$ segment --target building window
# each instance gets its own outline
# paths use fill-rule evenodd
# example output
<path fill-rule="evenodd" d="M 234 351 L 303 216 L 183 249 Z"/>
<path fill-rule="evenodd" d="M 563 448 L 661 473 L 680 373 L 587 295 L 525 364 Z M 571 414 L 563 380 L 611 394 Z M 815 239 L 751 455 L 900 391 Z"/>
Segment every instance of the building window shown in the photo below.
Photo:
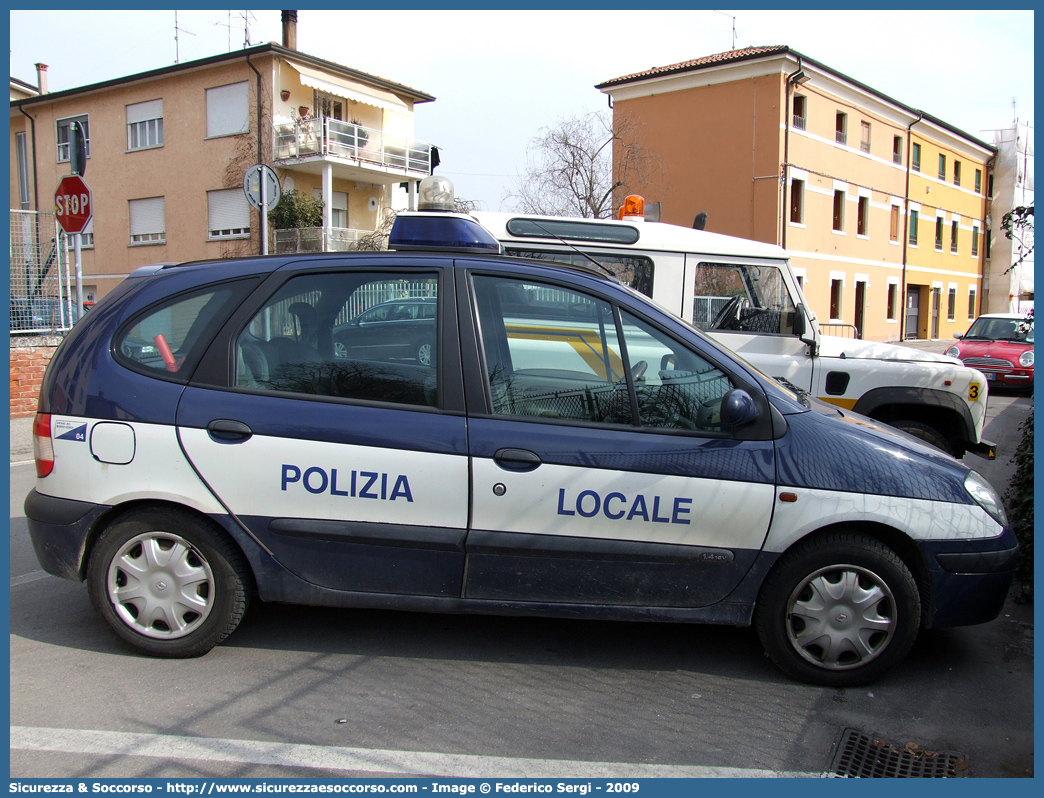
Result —
<path fill-rule="evenodd" d="M 250 208 L 245 193 L 239 189 L 207 191 L 209 239 L 247 238 L 250 234 Z"/>
<path fill-rule="evenodd" d="M 987 195 L 990 199 L 994 197 L 994 177 L 993 173 L 990 173 L 987 180 Z"/>
<path fill-rule="evenodd" d="M 903 139 L 899 136 L 893 136 L 893 162 L 898 165 L 902 165 L 902 145 Z"/>
<path fill-rule="evenodd" d="M 129 151 L 163 146 L 163 99 L 149 101 L 126 106 L 128 140 L 127 147 Z"/>
<path fill-rule="evenodd" d="M 840 144 L 847 144 L 847 114 L 841 112 L 837 112 L 835 122 L 836 142 Z"/>
<path fill-rule="evenodd" d="M 973 257 L 977 257 L 979 253 L 979 229 L 977 226 L 973 226 L 972 233 L 972 245 L 971 243 L 972 255 Z"/>
<path fill-rule="evenodd" d="M 792 178 L 791 183 L 790 206 L 790 223 L 800 224 L 804 222 L 804 197 L 805 181 L 797 178 Z"/>
<path fill-rule="evenodd" d="M 917 246 L 918 232 L 919 212 L 911 209 L 910 214 L 909 245 Z"/>
<path fill-rule="evenodd" d="M 130 241 L 131 245 L 140 244 L 154 244 L 165 243 L 165 197 L 154 197 L 151 198 L 128 200 L 130 227 Z"/>
<path fill-rule="evenodd" d="M 844 208 L 846 191 L 838 189 L 834 191 L 833 210 L 833 230 L 843 232 L 844 228 Z"/>
<path fill-rule="evenodd" d="M 921 149 L 921 145 L 915 142 L 912 146 L 912 159 L 911 167 L 913 171 L 920 172 Z"/>
<path fill-rule="evenodd" d="M 57 120 L 57 151 L 59 163 L 70 161 L 70 125 L 75 122 L 79 123 L 85 142 L 86 157 L 90 158 L 90 143 L 88 114 L 66 118 Z"/>
<path fill-rule="evenodd" d="M 21 132 L 16 134 L 16 143 L 17 163 L 19 186 L 19 201 L 21 210 L 30 210 L 29 179 L 27 145 L 27 133 Z"/>
<path fill-rule="evenodd" d="M 981 169 L 975 169 L 975 193 L 980 195 L 982 187 L 982 173 Z"/>
<path fill-rule="evenodd" d="M 895 242 L 899 242 L 899 221 L 900 207 L 897 205 L 892 205 L 890 212 L 890 241 Z"/>
<path fill-rule="evenodd" d="M 991 257 L 991 246 L 992 236 L 990 230 L 986 230 L 984 233 L 984 256 L 988 261 Z"/>
<path fill-rule="evenodd" d="M 864 236 L 868 236 L 868 221 L 869 197 L 861 196 L 858 199 L 857 235 Z"/>
<path fill-rule="evenodd" d="M 961 162 L 954 159 L 953 181 L 955 186 L 961 186 Z"/>
<path fill-rule="evenodd" d="M 842 317 L 842 306 L 843 280 L 839 279 L 831 279 L 830 307 L 830 320 L 840 320 Z"/>
<path fill-rule="evenodd" d="M 796 129 L 806 130 L 807 115 L 806 117 L 807 105 L 807 98 L 802 95 L 794 95 L 794 102 L 793 125 Z"/>
<path fill-rule="evenodd" d="M 946 179 L 946 158 L 945 154 L 940 153 L 939 157 L 938 166 L 938 177 L 941 181 Z"/>
<path fill-rule="evenodd" d="M 887 290 L 886 317 L 888 321 L 895 321 L 897 316 L 898 284 L 894 282 L 889 282 Z"/>
<path fill-rule="evenodd" d="M 249 83 L 245 82 L 213 88 L 206 90 L 207 138 L 241 134 L 249 131 Z"/>
<path fill-rule="evenodd" d="M 943 247 L 943 242 L 944 220 L 942 217 L 937 217 L 936 221 L 935 236 L 935 249 L 938 251 L 942 251 Z"/>
<path fill-rule="evenodd" d="M 948 291 L 947 316 L 947 320 L 951 322 L 955 320 L 957 288 L 951 285 Z"/>
<path fill-rule="evenodd" d="M 80 244 L 81 248 L 94 248 L 93 216 L 88 222 L 83 231 L 79 234 Z M 76 238 L 76 234 L 69 236 L 70 245 L 75 245 Z"/>
<path fill-rule="evenodd" d="M 335 228 L 348 228 L 348 196 L 347 192 L 332 191 L 331 194 L 331 225 Z M 321 202 L 322 199 L 322 190 L 318 188 L 313 188 L 313 197 Z"/>
<path fill-rule="evenodd" d="M 950 249 L 951 253 L 958 253 L 958 238 L 959 222 L 955 220 L 952 222 L 951 229 L 951 244 Z"/>
<path fill-rule="evenodd" d="M 860 132 L 861 136 L 860 143 L 860 148 L 863 153 L 870 153 L 870 123 L 866 121 L 861 121 L 860 126 Z"/>
<path fill-rule="evenodd" d="M 976 316 L 976 301 L 977 295 L 976 288 L 972 287 L 969 290 L 968 311 L 967 316 L 968 320 L 973 320 Z"/>

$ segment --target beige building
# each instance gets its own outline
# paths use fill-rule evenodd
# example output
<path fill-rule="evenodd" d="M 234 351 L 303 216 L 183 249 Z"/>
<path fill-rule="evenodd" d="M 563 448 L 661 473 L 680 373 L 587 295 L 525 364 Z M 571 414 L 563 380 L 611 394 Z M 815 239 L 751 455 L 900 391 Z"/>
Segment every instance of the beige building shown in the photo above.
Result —
<path fill-rule="evenodd" d="M 610 97 L 616 121 L 629 120 L 625 128 L 639 131 L 640 144 L 661 157 L 672 181 L 661 197 L 663 221 L 689 226 L 700 212 L 708 213 L 707 230 L 783 245 L 789 250 L 807 299 L 828 333 L 861 335 L 865 339 L 944 338 L 965 330 L 981 306 L 987 177 L 997 149 L 938 119 L 903 104 L 786 46 L 736 50 L 609 80 L 596 87 Z"/>
<path fill-rule="evenodd" d="M 261 162 L 274 168 L 283 192 L 292 190 L 324 200 L 323 226 L 311 229 L 269 230 L 267 251 L 344 250 L 379 226 L 386 209 L 410 203 L 417 182 L 431 172 L 435 148 L 414 138 L 414 107 L 435 99 L 432 95 L 296 51 L 296 12 L 284 12 L 283 44 L 271 43 L 70 90 L 48 92 L 45 65 L 38 65 L 38 86 L 11 79 L 10 209 L 54 211 L 54 193 L 60 179 L 69 173 L 69 131 L 71 122 L 80 122 L 87 133 L 87 164 L 84 177 L 92 192 L 93 218 L 82 239 L 82 269 L 85 300 L 103 296 L 137 267 L 148 264 L 261 253 L 261 215 L 248 201 L 243 181 L 249 166 Z"/>

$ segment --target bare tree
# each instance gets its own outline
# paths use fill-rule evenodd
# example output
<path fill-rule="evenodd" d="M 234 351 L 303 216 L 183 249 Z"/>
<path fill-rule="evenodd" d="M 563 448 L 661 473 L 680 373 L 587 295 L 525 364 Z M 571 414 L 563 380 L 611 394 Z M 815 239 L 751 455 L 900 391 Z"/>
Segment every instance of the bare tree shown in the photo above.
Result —
<path fill-rule="evenodd" d="M 517 212 L 557 216 L 575 216 L 589 218 L 610 218 L 626 193 L 634 193 L 665 172 L 657 155 L 641 145 L 637 128 L 627 118 L 617 118 L 615 129 L 611 115 L 605 111 L 589 113 L 562 120 L 540 131 L 527 148 L 527 164 L 524 172 L 517 177 L 513 189 L 505 192 L 504 201 L 512 204 Z M 616 171 L 612 168 L 615 154 Z"/>
<path fill-rule="evenodd" d="M 1017 258 L 1004 273 L 1010 272 L 1025 260 L 1032 254 L 1034 246 L 1034 205 L 1025 206 L 1017 206 L 1003 216 L 1001 225 L 1006 237 L 1012 240 Z"/>

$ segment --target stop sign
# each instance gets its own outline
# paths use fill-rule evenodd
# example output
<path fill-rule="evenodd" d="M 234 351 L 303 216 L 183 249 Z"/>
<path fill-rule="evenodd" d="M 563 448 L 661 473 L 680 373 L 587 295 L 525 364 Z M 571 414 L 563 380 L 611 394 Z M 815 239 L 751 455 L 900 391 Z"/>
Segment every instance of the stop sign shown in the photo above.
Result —
<path fill-rule="evenodd" d="M 91 191 L 83 179 L 79 176 L 72 175 L 62 178 L 55 193 L 55 209 L 57 221 L 67 234 L 81 233 L 86 227 L 92 215 Z"/>

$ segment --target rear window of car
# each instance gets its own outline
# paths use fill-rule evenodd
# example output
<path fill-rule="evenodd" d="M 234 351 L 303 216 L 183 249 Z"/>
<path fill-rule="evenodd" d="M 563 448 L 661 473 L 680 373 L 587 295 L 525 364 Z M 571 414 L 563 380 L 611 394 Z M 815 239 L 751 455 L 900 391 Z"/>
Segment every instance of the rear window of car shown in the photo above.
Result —
<path fill-rule="evenodd" d="M 114 339 L 114 356 L 121 363 L 137 371 L 185 383 L 212 338 L 252 285 L 253 281 L 236 281 L 183 294 L 153 306 L 122 327 Z"/>

